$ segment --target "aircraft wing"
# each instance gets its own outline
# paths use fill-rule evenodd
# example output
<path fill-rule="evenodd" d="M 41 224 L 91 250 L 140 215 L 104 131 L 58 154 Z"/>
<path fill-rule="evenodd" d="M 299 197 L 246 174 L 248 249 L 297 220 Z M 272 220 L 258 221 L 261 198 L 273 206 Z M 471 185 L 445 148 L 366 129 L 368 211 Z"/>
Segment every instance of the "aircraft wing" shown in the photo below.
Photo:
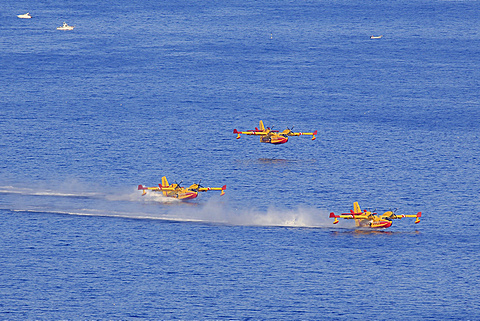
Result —
<path fill-rule="evenodd" d="M 331 212 L 329 217 L 331 218 L 335 218 L 334 222 L 332 223 L 337 224 L 338 222 L 338 218 L 351 219 L 367 219 L 371 216 L 364 213 L 343 213 L 339 215 L 336 215 L 332 212 Z"/>
<path fill-rule="evenodd" d="M 283 133 L 288 136 L 295 136 L 310 135 L 312 136 L 312 140 L 314 140 L 316 139 L 315 135 L 317 135 L 317 130 L 313 131 L 315 132 L 308 133 L 296 132 L 292 132 L 291 130 L 288 132 Z"/>
<path fill-rule="evenodd" d="M 226 185 L 223 185 L 223 186 L 219 188 L 215 187 L 198 187 L 197 190 L 199 192 L 204 192 L 214 190 L 219 190 L 221 191 L 221 195 L 225 195 Z"/>
<path fill-rule="evenodd" d="M 381 218 L 397 219 L 408 218 L 416 218 L 415 224 L 419 223 L 420 222 L 420 218 L 422 215 L 422 213 L 421 212 L 417 212 L 419 213 L 413 215 L 399 214 L 395 214 L 391 211 L 388 211 L 383 214 L 382 214 Z"/>
<path fill-rule="evenodd" d="M 236 128 L 235 130 L 234 128 L 233 133 L 237 134 L 237 139 L 241 138 L 240 137 L 240 134 L 251 135 L 258 135 L 262 136 L 263 135 L 267 135 L 268 133 L 267 131 L 263 130 L 256 130 L 242 131 L 238 131 Z"/>
<path fill-rule="evenodd" d="M 158 189 L 162 191 L 175 191 L 181 188 L 182 187 L 180 187 L 176 184 L 172 184 L 168 186 L 163 186 L 160 184 L 159 183 L 159 187 Z"/>
<path fill-rule="evenodd" d="M 367 219 L 371 216 L 369 214 L 361 213 L 343 213 L 339 215 L 336 215 L 336 217 L 347 219 Z"/>
<path fill-rule="evenodd" d="M 147 190 L 159 191 L 161 189 L 158 187 L 146 187 L 142 185 L 138 185 L 138 190 L 143 190 L 142 196 L 146 194 L 147 192 Z"/>

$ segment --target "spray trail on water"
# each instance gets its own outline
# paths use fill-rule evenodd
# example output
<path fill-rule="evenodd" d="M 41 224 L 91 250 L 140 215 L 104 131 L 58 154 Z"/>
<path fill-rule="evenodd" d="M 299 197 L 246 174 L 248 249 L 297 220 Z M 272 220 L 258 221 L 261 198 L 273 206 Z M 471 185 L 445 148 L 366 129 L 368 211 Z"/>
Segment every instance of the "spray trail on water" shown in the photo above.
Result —
<path fill-rule="evenodd" d="M 327 211 L 316 208 L 298 207 L 294 209 L 283 209 L 272 207 L 265 211 L 251 208 L 235 208 L 228 205 L 228 201 L 219 200 L 218 198 L 211 198 L 205 204 L 192 208 L 175 208 L 171 210 L 172 216 L 187 218 L 200 221 L 223 224 L 249 226 L 279 226 L 302 227 L 331 227 L 332 222 L 328 218 Z"/>
<path fill-rule="evenodd" d="M 174 198 L 165 197 L 160 193 L 148 193 L 143 196 L 139 191 L 132 187 L 123 190 L 103 188 L 99 191 L 87 190 L 76 185 L 74 189 L 66 189 L 5 186 L 0 186 L 0 193 L 6 196 L 0 208 L 16 211 L 40 212 L 77 215 L 104 216 L 145 219 L 152 219 L 199 222 L 247 226 L 278 226 L 301 227 L 332 227 L 332 222 L 328 218 L 328 211 L 320 209 L 299 206 L 293 209 L 286 209 L 271 207 L 266 210 L 261 210 L 254 208 L 236 207 L 229 204 L 228 196 L 221 197 L 216 195 L 208 196 L 207 201 L 184 202 Z"/>

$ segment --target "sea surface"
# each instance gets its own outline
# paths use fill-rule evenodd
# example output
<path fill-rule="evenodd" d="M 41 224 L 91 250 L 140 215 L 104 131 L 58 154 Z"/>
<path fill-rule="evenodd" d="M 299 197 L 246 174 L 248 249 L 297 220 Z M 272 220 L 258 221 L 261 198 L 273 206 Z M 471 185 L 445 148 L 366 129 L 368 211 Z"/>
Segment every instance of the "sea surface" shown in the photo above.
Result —
<path fill-rule="evenodd" d="M 22 0 L 3 3 L 0 12 L 0 320 L 165 320 L 480 320 L 480 89 L 480 1 L 432 0 L 380 1 L 315 0 L 271 1 L 167 1 Z M 354 202 L 378 212 L 397 208 L 397 214 L 423 214 L 419 225 L 409 218 L 394 221 L 391 228 L 376 231 L 357 229 L 351 220 L 342 220 L 335 226 L 328 213 L 348 213 Z M 226 196 L 212 190 L 186 203 L 150 193 L 143 197 L 137 185 L 157 186 L 163 176 L 187 186 L 198 182 L 207 187 L 227 185 Z M 319 131 L 315 141 L 309 136 L 292 137 L 283 145 L 260 144 L 258 137 L 243 135 L 238 141 L 232 129 L 251 130 L 261 121 L 276 130 Z M 76 27 L 71 31 L 55 30 L 65 22 Z M 33 19 L 20 19 L 16 16 L 30 11 Z"/>

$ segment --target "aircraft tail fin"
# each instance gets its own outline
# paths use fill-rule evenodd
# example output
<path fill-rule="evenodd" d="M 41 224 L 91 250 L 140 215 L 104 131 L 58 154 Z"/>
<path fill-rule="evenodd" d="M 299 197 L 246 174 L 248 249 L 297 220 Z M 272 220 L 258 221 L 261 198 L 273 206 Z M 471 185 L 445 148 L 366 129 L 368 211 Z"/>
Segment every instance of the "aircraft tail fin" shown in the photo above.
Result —
<path fill-rule="evenodd" d="M 353 203 L 354 209 L 354 213 L 361 213 L 361 209 L 358 203 L 359 202 L 355 202 Z"/>
<path fill-rule="evenodd" d="M 356 214 L 361 214 L 362 212 L 360 207 L 358 203 L 359 202 L 354 202 L 353 204 L 354 208 L 353 212 Z M 355 218 L 355 223 L 357 227 L 361 226 L 360 224 L 360 220 L 356 219 Z"/>
<path fill-rule="evenodd" d="M 169 187 L 169 184 L 165 175 L 164 177 L 163 175 L 162 180 L 162 184 L 161 182 L 162 187 Z"/>
<path fill-rule="evenodd" d="M 264 131 L 265 129 L 264 125 L 262 120 L 260 120 L 259 125 L 259 129 L 260 131 Z"/>

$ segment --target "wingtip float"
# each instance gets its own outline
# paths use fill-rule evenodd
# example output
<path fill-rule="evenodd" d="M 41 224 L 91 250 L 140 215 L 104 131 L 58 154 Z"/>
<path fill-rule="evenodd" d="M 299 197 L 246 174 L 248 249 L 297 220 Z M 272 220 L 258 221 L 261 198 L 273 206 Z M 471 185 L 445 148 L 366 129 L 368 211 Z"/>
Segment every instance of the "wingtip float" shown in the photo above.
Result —
<path fill-rule="evenodd" d="M 274 130 L 269 127 L 265 128 L 262 120 L 260 120 L 258 129 L 257 127 L 253 130 L 243 131 L 239 131 L 236 129 L 233 130 L 233 133 L 237 135 L 236 139 L 240 139 L 241 134 L 249 135 L 253 135 L 260 136 L 260 142 L 264 143 L 279 144 L 283 144 L 288 142 L 288 136 L 293 136 L 312 135 L 312 140 L 316 140 L 317 130 L 311 133 L 293 132 L 293 128 L 288 128 L 282 131 Z"/>
<path fill-rule="evenodd" d="M 224 185 L 221 187 L 204 187 L 199 184 L 201 183 L 195 183 L 187 187 L 182 187 L 179 183 L 169 184 L 167 179 L 164 175 L 162 178 L 162 183 L 158 184 L 158 187 L 146 187 L 142 185 L 138 185 L 138 190 L 143 190 L 142 196 L 144 196 L 150 189 L 150 191 L 162 193 L 164 196 L 169 197 L 175 198 L 183 200 L 193 199 L 197 197 L 199 192 L 216 191 L 221 191 L 221 196 L 225 195 L 226 185 Z"/>
<path fill-rule="evenodd" d="M 365 210 L 361 210 L 358 202 L 354 202 L 354 209 L 349 211 L 351 213 L 343 213 L 339 215 L 335 215 L 332 211 L 329 217 L 334 219 L 333 225 L 339 222 L 338 218 L 350 219 L 354 219 L 357 227 L 380 228 L 387 228 L 391 226 L 393 219 L 401 219 L 406 217 L 411 218 L 416 218 L 415 223 L 416 224 L 420 223 L 421 211 L 413 215 L 408 215 L 402 214 L 398 215 L 394 213 L 396 211 L 388 211 L 381 215 Z"/>

